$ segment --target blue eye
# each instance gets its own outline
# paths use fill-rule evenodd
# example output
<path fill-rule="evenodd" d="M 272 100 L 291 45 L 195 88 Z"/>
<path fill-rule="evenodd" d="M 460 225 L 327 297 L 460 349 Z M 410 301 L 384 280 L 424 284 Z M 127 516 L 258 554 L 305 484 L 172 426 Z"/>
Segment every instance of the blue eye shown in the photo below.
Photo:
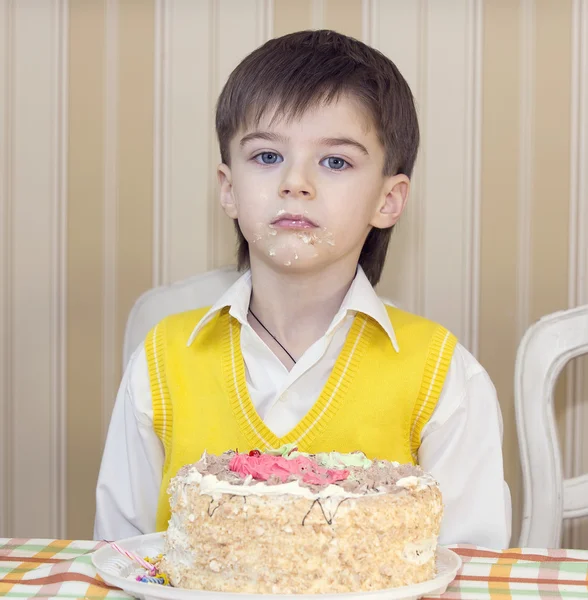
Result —
<path fill-rule="evenodd" d="M 278 154 L 274 152 L 263 152 L 253 157 L 257 162 L 261 164 L 270 165 L 279 163 L 283 161 L 283 158 Z"/>
<path fill-rule="evenodd" d="M 343 159 L 339 157 L 328 157 L 323 159 L 320 164 L 327 167 L 332 170 L 344 170 L 350 167 L 349 163 Z"/>

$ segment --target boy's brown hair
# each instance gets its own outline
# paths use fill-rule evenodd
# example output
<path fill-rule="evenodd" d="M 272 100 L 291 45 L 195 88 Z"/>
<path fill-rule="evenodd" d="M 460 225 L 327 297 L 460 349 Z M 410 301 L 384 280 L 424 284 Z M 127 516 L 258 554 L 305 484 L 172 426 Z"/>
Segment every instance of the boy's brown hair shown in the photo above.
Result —
<path fill-rule="evenodd" d="M 384 175 L 404 174 L 411 176 L 419 145 L 419 129 L 414 101 L 410 88 L 392 61 L 378 51 L 355 39 L 330 30 L 296 32 L 270 40 L 247 56 L 232 72 L 219 97 L 216 114 L 216 126 L 222 162 L 230 166 L 229 143 L 241 128 L 257 124 L 267 110 L 275 110 L 275 115 L 291 119 L 301 116 L 305 111 L 321 103 L 328 103 L 346 95 L 359 101 L 370 115 L 385 153 Z M 372 285 L 376 285 L 380 279 L 392 230 L 372 228 L 363 246 L 359 261 Z M 238 268 L 242 269 L 249 266 L 249 247 L 236 221 L 238 240 Z"/>

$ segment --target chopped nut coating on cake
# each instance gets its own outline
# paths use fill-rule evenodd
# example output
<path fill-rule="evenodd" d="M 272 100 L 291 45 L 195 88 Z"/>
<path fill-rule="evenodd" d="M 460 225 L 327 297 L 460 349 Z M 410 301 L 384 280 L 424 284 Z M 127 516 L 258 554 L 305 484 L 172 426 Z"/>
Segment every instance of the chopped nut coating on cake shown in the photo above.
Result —
<path fill-rule="evenodd" d="M 179 587 L 217 591 L 256 593 L 315 593 L 368 591 L 419 583 L 435 576 L 435 554 L 442 514 L 441 494 L 436 482 L 418 467 L 368 459 L 361 453 L 342 454 L 334 453 L 307 455 L 285 447 L 273 452 L 240 454 L 230 451 L 218 456 L 204 454 L 198 463 L 184 467 L 172 481 L 169 488 L 172 515 L 167 533 L 162 570 L 169 574 L 172 584 Z"/>

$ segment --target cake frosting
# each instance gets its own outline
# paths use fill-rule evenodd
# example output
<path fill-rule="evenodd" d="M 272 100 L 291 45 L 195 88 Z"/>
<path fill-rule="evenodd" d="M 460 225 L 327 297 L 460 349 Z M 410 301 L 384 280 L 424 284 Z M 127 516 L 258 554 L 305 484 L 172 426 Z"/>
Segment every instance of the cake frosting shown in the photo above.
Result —
<path fill-rule="evenodd" d="M 435 480 L 416 466 L 369 459 L 362 453 L 325 453 L 310 455 L 287 446 L 266 453 L 229 451 L 219 456 L 205 453 L 197 463 L 182 468 L 169 486 L 171 513 L 162 565 L 174 586 L 217 591 L 259 593 L 312 593 L 368 591 L 417 583 L 434 577 L 435 553 L 442 513 L 441 495 Z"/>

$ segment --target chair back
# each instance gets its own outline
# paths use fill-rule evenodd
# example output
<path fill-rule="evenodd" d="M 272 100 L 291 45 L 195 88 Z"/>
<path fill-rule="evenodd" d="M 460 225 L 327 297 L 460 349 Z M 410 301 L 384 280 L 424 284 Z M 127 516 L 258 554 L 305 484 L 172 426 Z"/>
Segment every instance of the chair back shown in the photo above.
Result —
<path fill-rule="evenodd" d="M 123 370 L 125 369 L 132 354 L 143 341 L 150 330 L 166 316 L 211 305 L 239 278 L 240 274 L 234 267 L 227 267 L 200 274 L 178 282 L 149 290 L 140 296 L 134 305 L 127 320 L 124 339 L 123 352 Z"/>
<path fill-rule="evenodd" d="M 515 409 L 523 478 L 524 500 L 520 547 L 540 547 L 557 548 L 561 546 L 562 520 L 588 515 L 588 474 L 568 479 L 563 478 L 561 451 L 556 429 L 553 402 L 554 388 L 558 377 L 567 363 L 576 357 L 588 353 L 588 306 L 562 311 L 545 316 L 527 330 L 518 349 L 515 373 Z"/>

